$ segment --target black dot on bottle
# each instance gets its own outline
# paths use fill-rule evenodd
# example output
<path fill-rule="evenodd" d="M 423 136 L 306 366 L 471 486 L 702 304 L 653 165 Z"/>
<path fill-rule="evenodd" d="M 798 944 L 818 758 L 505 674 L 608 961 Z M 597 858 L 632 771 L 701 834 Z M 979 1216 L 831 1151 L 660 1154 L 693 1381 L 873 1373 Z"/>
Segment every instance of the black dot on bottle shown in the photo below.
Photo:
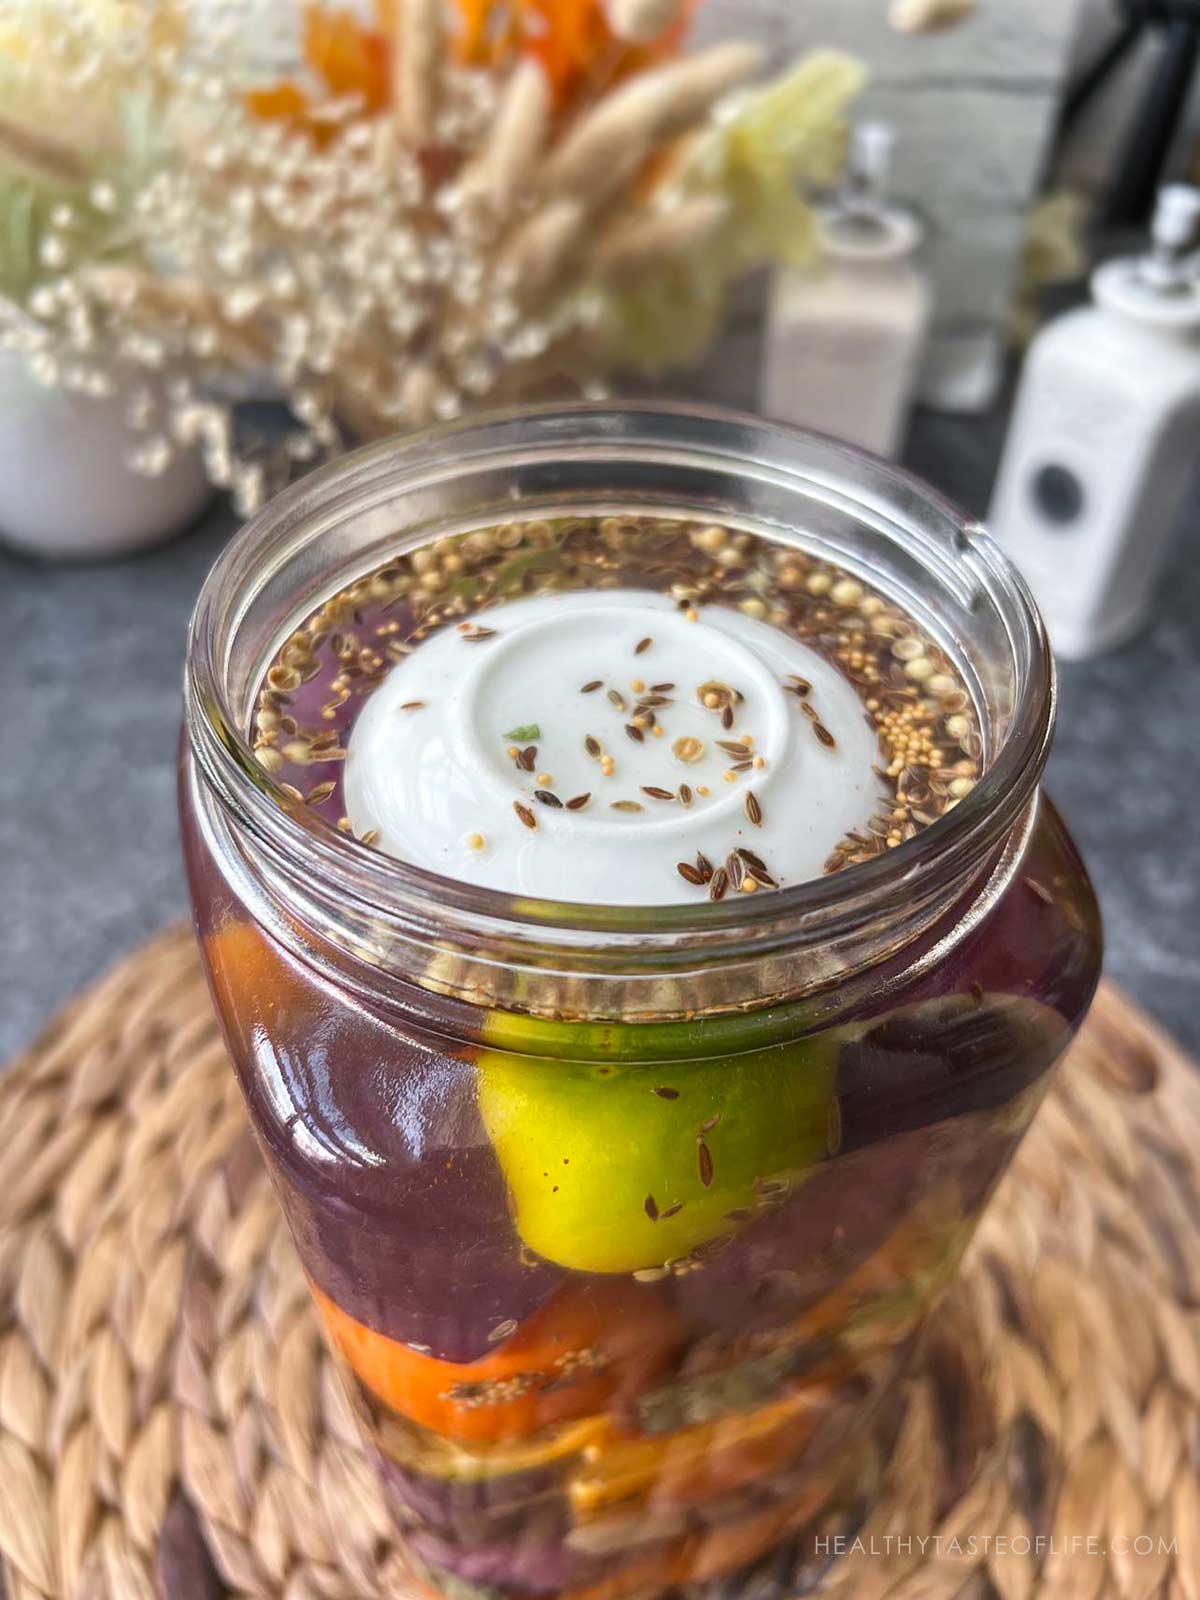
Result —
<path fill-rule="evenodd" d="M 1047 521 L 1061 528 L 1077 521 L 1084 511 L 1086 499 L 1082 483 L 1074 472 L 1061 464 L 1050 463 L 1040 468 L 1031 479 L 1031 492 L 1035 506 Z"/>

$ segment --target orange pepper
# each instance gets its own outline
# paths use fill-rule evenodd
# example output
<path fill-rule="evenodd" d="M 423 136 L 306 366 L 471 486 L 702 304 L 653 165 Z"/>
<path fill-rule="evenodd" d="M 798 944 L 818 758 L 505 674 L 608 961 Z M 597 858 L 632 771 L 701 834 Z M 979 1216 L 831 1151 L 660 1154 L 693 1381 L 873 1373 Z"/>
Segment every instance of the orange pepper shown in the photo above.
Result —
<path fill-rule="evenodd" d="M 574 1283 L 559 1291 L 493 1352 L 470 1363 L 456 1364 L 423 1354 L 358 1322 L 314 1286 L 313 1292 L 332 1342 L 365 1387 L 391 1409 L 444 1437 L 461 1441 L 487 1442 L 524 1437 L 544 1428 L 592 1414 L 632 1398 L 667 1367 L 685 1340 L 685 1327 L 675 1312 L 655 1293 L 624 1280 Z"/>
<path fill-rule="evenodd" d="M 273 1016 L 283 1012 L 295 1017 L 314 1009 L 318 1001 L 314 992 L 295 972 L 264 931 L 254 921 L 228 920 L 207 934 L 204 940 L 204 954 L 220 1006 L 245 1023 L 262 1018 L 268 1007 Z"/>

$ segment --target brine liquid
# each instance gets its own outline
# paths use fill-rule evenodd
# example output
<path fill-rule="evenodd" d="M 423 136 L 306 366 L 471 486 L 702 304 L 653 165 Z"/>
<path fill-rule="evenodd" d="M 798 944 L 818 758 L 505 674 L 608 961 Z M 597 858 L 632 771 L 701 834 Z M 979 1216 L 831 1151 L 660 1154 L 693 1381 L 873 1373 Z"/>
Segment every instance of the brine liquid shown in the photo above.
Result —
<path fill-rule="evenodd" d="M 903 844 L 969 792 L 979 774 L 982 743 L 974 707 L 954 662 L 910 617 L 864 582 L 789 545 L 682 518 L 566 517 L 477 532 L 398 558 L 324 602 L 282 645 L 260 688 L 254 731 L 258 756 L 290 804 L 311 809 L 363 842 L 462 881 L 544 898 L 626 904 L 681 902 L 792 885 Z"/>

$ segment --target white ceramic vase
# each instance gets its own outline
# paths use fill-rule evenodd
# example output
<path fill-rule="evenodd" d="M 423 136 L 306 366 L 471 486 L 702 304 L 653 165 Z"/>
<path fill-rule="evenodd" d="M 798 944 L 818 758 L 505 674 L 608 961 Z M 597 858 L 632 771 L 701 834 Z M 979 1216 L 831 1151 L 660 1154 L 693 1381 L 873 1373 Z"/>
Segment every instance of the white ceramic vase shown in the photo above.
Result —
<path fill-rule="evenodd" d="M 0 350 L 0 539 L 22 550 L 52 560 L 87 560 L 111 558 L 161 542 L 193 522 L 213 494 L 197 452 L 179 452 L 159 476 L 149 477 L 134 472 L 125 461 L 132 439 L 124 418 L 125 396 L 89 399 L 45 387 L 30 376 L 21 357 Z"/>

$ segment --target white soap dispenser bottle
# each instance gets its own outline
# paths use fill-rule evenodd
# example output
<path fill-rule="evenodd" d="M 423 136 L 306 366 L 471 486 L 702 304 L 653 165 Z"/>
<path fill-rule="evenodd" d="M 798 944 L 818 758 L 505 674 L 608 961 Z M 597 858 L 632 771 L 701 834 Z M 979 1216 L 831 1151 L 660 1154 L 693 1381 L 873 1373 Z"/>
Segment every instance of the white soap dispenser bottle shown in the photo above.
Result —
<path fill-rule="evenodd" d="M 1116 260 L 1098 269 L 1092 279 L 1093 305 L 1063 315 L 1043 329 L 1029 351 L 992 504 L 991 528 L 1030 582 L 1057 652 L 1074 660 L 1100 653 L 1132 635 L 1146 621 L 1184 495 L 1200 464 L 1200 276 L 1187 256 L 1200 228 L 1200 189 L 1174 184 L 1161 190 L 1153 226 L 1153 249 L 1144 257 Z"/>
<path fill-rule="evenodd" d="M 914 214 L 888 199 L 895 139 L 894 130 L 883 122 L 866 122 L 853 128 L 845 176 L 835 202 L 817 212 L 822 259 L 816 268 L 785 267 L 776 271 L 769 303 L 760 402 L 766 415 L 822 432 L 889 458 L 900 450 L 926 344 L 931 310 L 931 288 L 919 258 L 925 230 Z"/>

